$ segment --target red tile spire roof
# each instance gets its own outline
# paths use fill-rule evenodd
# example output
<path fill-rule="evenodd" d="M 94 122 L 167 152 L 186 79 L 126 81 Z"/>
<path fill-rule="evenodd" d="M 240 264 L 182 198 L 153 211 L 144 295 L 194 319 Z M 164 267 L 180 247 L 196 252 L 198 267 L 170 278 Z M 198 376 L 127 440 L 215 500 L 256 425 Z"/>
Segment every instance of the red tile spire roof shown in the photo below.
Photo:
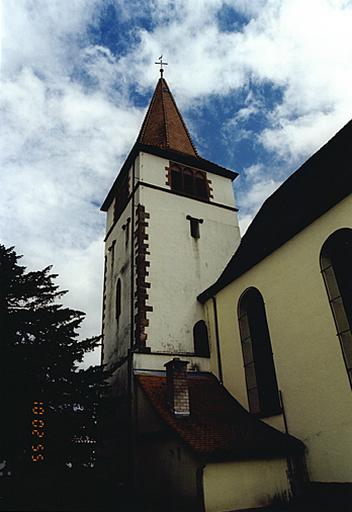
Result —
<path fill-rule="evenodd" d="M 197 151 L 192 141 L 186 126 L 178 109 L 175 101 L 165 80 L 161 77 L 158 82 L 147 112 L 137 139 L 138 143 L 165 149 L 170 149 L 194 156 L 198 157 Z"/>

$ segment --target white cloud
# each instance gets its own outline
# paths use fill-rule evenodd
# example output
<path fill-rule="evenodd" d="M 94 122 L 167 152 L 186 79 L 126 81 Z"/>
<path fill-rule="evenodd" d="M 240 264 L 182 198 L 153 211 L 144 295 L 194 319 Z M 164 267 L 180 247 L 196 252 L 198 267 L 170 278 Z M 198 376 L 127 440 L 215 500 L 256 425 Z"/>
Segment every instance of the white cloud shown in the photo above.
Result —
<path fill-rule="evenodd" d="M 261 164 L 256 163 L 244 169 L 243 170 L 243 175 L 247 178 L 248 178 L 252 180 L 257 180 L 260 175 L 264 170 L 263 165 Z"/>
<path fill-rule="evenodd" d="M 293 162 L 298 160 L 303 156 L 309 155 L 313 149 L 317 150 L 324 143 L 346 123 L 346 116 L 345 112 L 336 112 L 326 113 L 318 111 L 303 115 L 296 119 L 291 121 L 284 118 L 278 120 L 274 127 L 264 129 L 259 138 L 266 148 L 273 151 L 282 158 L 291 158 Z"/>
<path fill-rule="evenodd" d="M 252 214 L 244 214 L 240 213 L 239 216 L 239 225 L 241 236 L 242 238 L 252 221 L 254 217 L 254 215 Z"/>
<path fill-rule="evenodd" d="M 243 236 L 249 225 L 265 200 L 279 187 L 282 181 L 272 178 L 268 176 L 263 165 L 259 164 L 254 164 L 244 170 L 240 179 L 246 180 L 247 185 L 244 196 L 242 199 L 242 208 L 240 208 L 239 216 L 239 220 L 241 235 Z"/>
<path fill-rule="evenodd" d="M 2 185 L 0 195 L 0 218 L 3 243 L 16 245 L 30 267 L 42 267 L 53 262 L 63 287 L 71 290 L 66 300 L 73 306 L 89 313 L 83 334 L 91 335 L 100 331 L 102 243 L 104 219 L 97 207 L 112 182 L 125 154 L 136 137 L 142 116 L 141 109 L 133 107 L 129 92 L 132 84 L 144 92 L 156 83 L 155 59 L 162 53 L 169 63 L 166 76 L 182 110 L 195 106 L 215 95 L 231 97 L 245 88 L 248 99 L 224 132 L 230 140 L 250 135 L 245 123 L 260 109 L 268 121 L 257 139 L 274 156 L 294 160 L 314 151 L 352 116 L 352 40 L 350 34 L 352 23 L 352 2 L 345 0 L 196 0 L 115 1 L 124 20 L 136 23 L 142 16 L 149 15 L 153 22 L 150 29 L 138 24 L 133 25 L 134 40 L 128 53 L 121 57 L 102 45 L 89 40 L 89 25 L 98 23 L 101 10 L 107 7 L 103 0 L 74 0 L 63 4 L 62 0 L 17 0 L 3 4 L 1 111 L 2 119 L 1 133 Z M 247 190 L 241 222 L 244 227 L 263 201 L 279 184 L 271 169 L 253 166 L 244 173 L 242 182 Z M 250 90 L 250 83 L 282 87 L 282 98 L 271 110 L 266 110 L 263 101 Z M 217 15 L 224 6 L 238 10 L 247 19 L 242 28 L 222 32 Z M 89 79 L 89 86 L 80 79 L 83 72 Z"/>
<path fill-rule="evenodd" d="M 127 55 L 118 63 L 125 68 L 128 77 L 134 76 L 141 87 L 151 86 L 155 80 L 155 72 L 149 64 L 162 52 L 168 60 L 167 77 L 177 94 L 179 102 L 186 107 L 196 100 L 213 94 L 222 95 L 234 94 L 237 89 L 245 87 L 250 79 L 256 83 L 268 83 L 283 88 L 283 99 L 272 111 L 267 113 L 275 137 L 279 132 L 282 139 L 288 133 L 284 126 L 294 122 L 295 129 L 285 147 L 292 143 L 300 154 L 314 151 L 316 138 L 322 141 L 326 134 L 331 135 L 351 117 L 352 107 L 352 40 L 349 33 L 352 22 L 352 5 L 351 1 L 325 0 L 272 0 L 247 2 L 213 1 L 200 0 L 192 3 L 181 0 L 172 3 L 161 0 L 153 2 L 153 15 L 158 20 L 166 19 L 152 31 L 140 30 L 140 42 L 133 50 L 133 59 Z M 242 29 L 235 32 L 221 32 L 215 14 L 225 5 L 240 9 L 245 13 L 249 21 Z M 325 130 L 319 122 L 321 112 L 329 115 L 330 130 Z M 238 115 L 250 115 L 255 109 L 249 106 Z M 268 132 L 262 139 L 263 144 L 269 141 L 268 149 L 272 149 Z M 285 156 L 292 157 L 290 150 Z M 311 143 L 307 145 L 306 134 Z"/>
<path fill-rule="evenodd" d="M 62 9 L 62 2 L 52 2 L 45 7 L 39 2 L 19 2 L 5 7 L 5 20 L 9 23 L 4 37 L 3 68 L 0 103 L 2 117 L 0 154 L 2 163 L 2 179 L 0 207 L 1 243 L 15 245 L 17 252 L 24 255 L 23 263 L 30 268 L 42 268 L 52 263 L 54 273 L 59 273 L 59 285 L 70 292 L 64 299 L 65 304 L 88 313 L 82 329 L 82 337 L 100 334 L 104 223 L 104 214 L 99 212 L 99 206 L 138 130 L 142 113 L 121 96 L 118 101 L 103 90 L 87 90 L 70 78 L 75 58 L 85 52 L 80 47 L 79 35 L 83 34 L 93 7 L 93 1 L 88 9 L 86 2 L 76 1 L 67 6 L 68 10 Z M 26 45 L 21 41 L 20 34 L 26 34 Z M 104 79 L 105 69 L 95 73 Z"/>

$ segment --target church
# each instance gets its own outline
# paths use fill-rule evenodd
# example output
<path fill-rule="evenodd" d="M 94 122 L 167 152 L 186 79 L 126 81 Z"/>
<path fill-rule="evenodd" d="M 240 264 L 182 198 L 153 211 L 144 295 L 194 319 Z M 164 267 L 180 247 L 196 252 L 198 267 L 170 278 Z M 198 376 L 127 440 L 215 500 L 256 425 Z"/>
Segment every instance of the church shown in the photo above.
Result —
<path fill-rule="evenodd" d="M 136 492 L 143 496 L 158 498 L 167 511 L 169 503 L 180 503 L 180 510 L 212 512 L 241 510 L 288 502 L 310 485 L 352 487 L 352 271 L 351 122 L 297 170 L 266 200 L 241 240 L 234 193 L 235 172 L 200 157 L 162 72 L 137 138 L 102 206 L 106 222 L 102 333 L 103 337 L 102 363 L 113 370 L 112 385 L 117 408 L 108 443 L 112 464 L 122 457 Z"/>

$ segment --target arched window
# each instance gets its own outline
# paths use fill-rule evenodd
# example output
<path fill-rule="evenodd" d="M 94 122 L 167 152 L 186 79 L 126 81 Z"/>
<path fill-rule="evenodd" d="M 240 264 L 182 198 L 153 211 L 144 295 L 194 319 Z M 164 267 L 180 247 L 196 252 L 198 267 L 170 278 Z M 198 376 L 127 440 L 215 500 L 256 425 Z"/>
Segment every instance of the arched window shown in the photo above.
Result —
<path fill-rule="evenodd" d="M 264 302 L 260 292 L 255 288 L 249 288 L 242 295 L 239 301 L 238 310 L 238 316 L 243 356 L 249 406 L 250 412 L 263 416 L 270 416 L 281 412 L 280 402 L 272 351 L 269 331 L 266 316 Z"/>
<path fill-rule="evenodd" d="M 352 336 L 351 332 L 352 326 L 352 229 L 344 228 L 333 233 L 325 242 L 322 248 L 320 256 L 320 263 L 322 274 L 324 279 L 329 300 L 336 326 L 349 379 L 352 387 Z"/>
<path fill-rule="evenodd" d="M 116 297 L 115 312 L 115 316 L 117 320 L 119 319 L 121 312 L 121 282 L 120 277 L 117 281 L 116 288 Z"/>
<path fill-rule="evenodd" d="M 194 345 L 194 350 L 195 354 L 201 357 L 210 357 L 209 342 L 208 333 L 206 324 L 202 319 L 195 324 L 193 329 Z"/>

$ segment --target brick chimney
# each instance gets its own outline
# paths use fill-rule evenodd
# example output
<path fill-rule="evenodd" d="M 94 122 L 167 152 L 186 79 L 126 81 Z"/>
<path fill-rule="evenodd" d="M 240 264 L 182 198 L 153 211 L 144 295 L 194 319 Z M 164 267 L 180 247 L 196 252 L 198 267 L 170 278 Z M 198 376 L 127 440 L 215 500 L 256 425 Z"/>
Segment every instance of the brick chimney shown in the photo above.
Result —
<path fill-rule="evenodd" d="M 167 381 L 167 397 L 169 405 L 173 413 L 177 416 L 189 416 L 190 414 L 189 390 L 187 376 L 187 367 L 188 361 L 182 361 L 178 358 L 174 358 L 174 359 L 165 364 Z"/>

